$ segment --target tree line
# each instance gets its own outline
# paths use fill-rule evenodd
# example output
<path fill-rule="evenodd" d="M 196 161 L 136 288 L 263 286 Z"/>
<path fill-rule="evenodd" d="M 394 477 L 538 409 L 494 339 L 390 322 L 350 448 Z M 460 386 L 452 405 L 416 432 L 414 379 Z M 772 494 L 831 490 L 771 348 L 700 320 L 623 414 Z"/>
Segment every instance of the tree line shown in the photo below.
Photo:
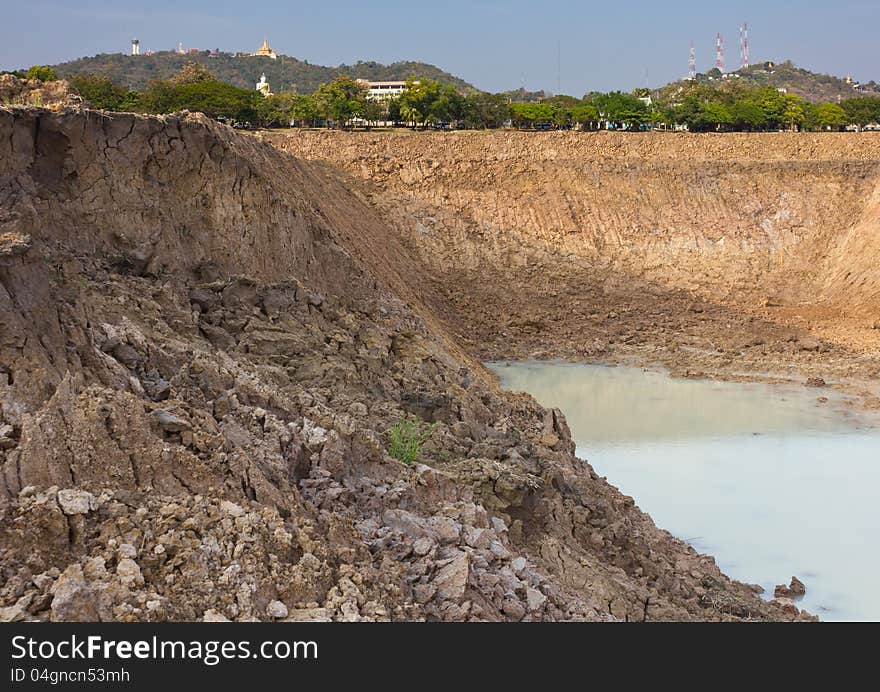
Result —
<path fill-rule="evenodd" d="M 422 128 L 432 127 L 480 129 L 511 127 L 519 129 L 645 130 L 659 127 L 704 132 L 800 130 L 823 131 L 880 123 L 880 97 L 858 97 L 840 101 L 815 104 L 771 87 L 754 87 L 731 80 L 716 86 L 687 81 L 658 94 L 646 89 L 585 94 L 582 99 L 561 95 L 523 102 L 512 101 L 508 95 L 484 93 L 462 94 L 452 86 L 428 79 L 409 79 L 401 96 L 383 100 L 369 100 L 365 83 L 341 74 L 309 95 L 288 91 L 268 96 L 219 81 L 203 67 L 192 62 L 171 79 L 151 81 L 141 93 L 116 84 L 106 77 L 91 75 L 74 76 L 70 81 L 84 99 L 98 109 L 163 114 L 182 110 L 199 111 L 220 120 L 247 127 L 328 126 L 333 127 L 374 126 L 380 123 Z M 56 77 L 51 68 L 36 66 L 19 76 L 47 81 Z"/>

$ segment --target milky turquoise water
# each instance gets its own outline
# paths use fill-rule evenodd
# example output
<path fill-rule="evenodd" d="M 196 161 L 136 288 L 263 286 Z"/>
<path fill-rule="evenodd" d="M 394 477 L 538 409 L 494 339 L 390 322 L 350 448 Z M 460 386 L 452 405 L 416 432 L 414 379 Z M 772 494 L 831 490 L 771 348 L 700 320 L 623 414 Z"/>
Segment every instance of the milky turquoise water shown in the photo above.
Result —
<path fill-rule="evenodd" d="M 633 368 L 556 363 L 487 363 L 500 377 L 504 388 L 529 392 L 543 405 L 563 409 L 581 457 L 589 460 L 595 470 L 628 495 L 662 527 L 714 557 L 724 572 L 739 580 L 764 586 L 770 598 L 774 586 L 796 575 L 807 584 L 807 594 L 799 605 L 827 620 L 880 620 L 880 434 L 875 419 L 855 413 L 828 390 L 803 387 L 671 379 L 666 374 Z M 818 403 L 819 396 L 828 396 L 829 402 Z"/>

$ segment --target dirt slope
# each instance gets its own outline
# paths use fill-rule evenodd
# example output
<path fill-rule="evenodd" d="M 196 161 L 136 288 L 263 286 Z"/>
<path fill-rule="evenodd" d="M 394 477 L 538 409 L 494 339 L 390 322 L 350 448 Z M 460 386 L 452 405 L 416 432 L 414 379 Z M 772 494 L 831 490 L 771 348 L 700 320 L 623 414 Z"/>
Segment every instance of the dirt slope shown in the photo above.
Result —
<path fill-rule="evenodd" d="M 0 618 L 13 620 L 316 619 L 562 620 L 567 619 L 787 619 L 803 617 L 792 604 L 762 602 L 749 587 L 728 581 L 711 560 L 654 526 L 648 517 L 576 457 L 562 412 L 544 410 L 528 397 L 501 393 L 440 325 L 441 296 L 407 240 L 323 164 L 302 161 L 198 116 L 151 118 L 70 110 L 0 109 Z M 407 466 L 388 456 L 388 429 L 407 414 L 436 424 L 419 465 Z"/>
<path fill-rule="evenodd" d="M 880 180 L 880 137 L 852 134 L 693 135 L 590 133 L 347 133 L 298 131 L 269 137 L 280 149 L 317 162 L 377 208 L 421 261 L 426 282 L 434 286 L 435 310 L 472 350 L 486 357 L 545 357 L 661 363 L 678 372 L 704 372 L 732 378 L 747 373 L 798 377 L 819 376 L 862 395 L 869 406 L 879 404 L 880 304 L 877 300 L 877 191 Z"/>

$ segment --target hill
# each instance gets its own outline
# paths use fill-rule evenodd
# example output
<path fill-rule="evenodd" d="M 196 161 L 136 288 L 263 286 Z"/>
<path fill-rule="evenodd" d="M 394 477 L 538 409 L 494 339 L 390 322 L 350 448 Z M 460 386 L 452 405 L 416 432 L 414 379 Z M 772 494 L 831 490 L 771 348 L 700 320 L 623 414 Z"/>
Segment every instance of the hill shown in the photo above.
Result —
<path fill-rule="evenodd" d="M 267 57 L 256 57 L 238 54 L 202 52 L 182 55 L 169 50 L 148 55 L 132 56 L 119 53 L 97 55 L 53 65 L 60 77 L 67 78 L 80 74 L 94 74 L 109 77 L 115 82 L 141 91 L 150 80 L 170 78 L 189 62 L 199 63 L 209 69 L 219 80 L 250 90 L 264 73 L 275 91 L 295 87 L 301 93 L 309 93 L 341 72 L 355 77 L 378 81 L 404 79 L 414 76 L 436 80 L 467 92 L 476 90 L 474 86 L 433 65 L 411 61 L 406 61 L 385 65 L 371 61 L 333 67 L 317 65 L 288 56 L 279 55 L 277 61 Z"/>
<path fill-rule="evenodd" d="M 880 85 L 873 81 L 862 84 L 850 79 L 814 72 L 798 67 L 790 61 L 780 63 L 764 62 L 730 73 L 721 80 L 717 68 L 697 75 L 697 82 L 713 85 L 726 81 L 734 80 L 748 86 L 768 86 L 797 95 L 812 103 L 817 103 L 849 99 L 860 96 L 880 94 Z M 664 95 L 672 93 L 683 83 L 681 79 L 657 90 L 656 94 L 662 99 Z"/>

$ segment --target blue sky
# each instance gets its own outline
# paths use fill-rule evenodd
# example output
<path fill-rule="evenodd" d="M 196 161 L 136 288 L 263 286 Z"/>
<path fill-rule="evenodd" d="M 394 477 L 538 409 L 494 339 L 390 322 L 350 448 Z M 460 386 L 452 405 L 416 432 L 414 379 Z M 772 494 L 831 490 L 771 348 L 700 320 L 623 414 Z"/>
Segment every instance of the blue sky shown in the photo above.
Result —
<path fill-rule="evenodd" d="M 266 35 L 277 51 L 326 66 L 369 59 L 384 62 L 412 59 L 433 63 L 484 89 L 493 91 L 517 88 L 538 89 L 580 95 L 588 91 L 662 84 L 686 75 L 690 40 L 696 44 L 698 68 L 702 72 L 714 66 L 715 33 L 724 33 L 728 67 L 739 62 L 738 27 L 744 20 L 750 24 L 751 61 L 789 59 L 808 69 L 880 82 L 880 0 L 795 1 L 783 0 L 744 0 L 719 3 L 619 1 L 613 2 L 440 0 L 436 2 L 340 0 L 302 3 L 263 0 L 256 2 L 143 0 L 139 2 L 33 0 L 14 2 L 2 0 L 0 35 L 0 69 L 61 61 L 103 52 L 128 51 L 130 38 L 137 35 L 143 49 L 167 50 L 182 42 L 188 47 L 255 50 Z"/>

